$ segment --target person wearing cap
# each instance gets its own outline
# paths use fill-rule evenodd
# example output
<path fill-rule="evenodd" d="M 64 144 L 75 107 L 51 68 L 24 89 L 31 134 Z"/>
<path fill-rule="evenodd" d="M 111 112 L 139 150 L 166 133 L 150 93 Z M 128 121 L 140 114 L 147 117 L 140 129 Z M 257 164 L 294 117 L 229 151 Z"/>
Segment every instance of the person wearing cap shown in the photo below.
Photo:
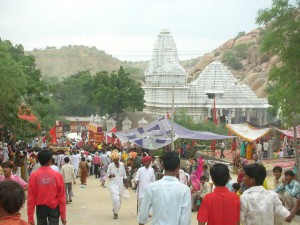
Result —
<path fill-rule="evenodd" d="M 286 171 L 285 172 L 285 178 L 283 184 L 279 185 L 274 191 L 277 193 L 284 192 L 284 199 L 285 207 L 289 210 L 291 210 L 294 206 L 297 201 L 297 199 L 300 199 L 300 186 L 299 182 L 294 179 L 295 175 L 292 170 L 288 170 Z"/>
<path fill-rule="evenodd" d="M 119 161 L 120 158 L 118 152 L 114 151 L 111 154 L 111 158 L 113 162 L 109 164 L 107 172 L 107 177 L 110 178 L 109 188 L 111 193 L 113 209 L 113 217 L 114 219 L 118 219 L 118 211 L 120 210 L 121 206 L 121 200 L 123 189 L 124 183 L 125 181 L 125 187 L 128 188 L 127 182 L 127 178 L 125 168 L 123 163 Z"/>
<path fill-rule="evenodd" d="M 144 166 L 139 168 L 136 175 L 135 180 L 137 184 L 138 205 L 139 210 L 147 186 L 155 181 L 155 174 L 153 169 L 150 165 L 152 161 L 152 160 L 151 156 L 144 156 L 142 160 L 143 165 Z"/>
<path fill-rule="evenodd" d="M 2 162 L 2 167 L 4 175 L 5 176 L 0 176 L 0 181 L 8 180 L 12 180 L 18 183 L 23 187 L 23 188 L 25 192 L 28 188 L 28 186 L 26 182 L 20 177 L 16 175 L 12 174 L 13 164 L 11 161 L 7 161 L 3 163 Z"/>

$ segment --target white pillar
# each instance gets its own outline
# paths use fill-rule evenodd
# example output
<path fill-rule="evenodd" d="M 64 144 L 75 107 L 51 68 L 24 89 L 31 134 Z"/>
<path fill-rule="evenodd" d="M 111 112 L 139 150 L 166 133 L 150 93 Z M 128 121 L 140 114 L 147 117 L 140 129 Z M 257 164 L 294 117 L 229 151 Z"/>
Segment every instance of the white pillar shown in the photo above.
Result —
<path fill-rule="evenodd" d="M 263 119 L 263 115 L 262 110 L 264 109 L 257 109 L 258 114 L 257 112 L 258 120 L 258 124 L 261 125 L 262 125 Z"/>
<path fill-rule="evenodd" d="M 267 124 L 267 109 L 264 109 L 264 122 L 262 123 Z"/>
<path fill-rule="evenodd" d="M 232 124 L 231 123 L 232 109 L 228 109 L 228 124 Z"/>
<path fill-rule="evenodd" d="M 251 118 L 251 111 L 252 110 L 248 109 L 246 111 L 247 122 L 250 122 Z"/>

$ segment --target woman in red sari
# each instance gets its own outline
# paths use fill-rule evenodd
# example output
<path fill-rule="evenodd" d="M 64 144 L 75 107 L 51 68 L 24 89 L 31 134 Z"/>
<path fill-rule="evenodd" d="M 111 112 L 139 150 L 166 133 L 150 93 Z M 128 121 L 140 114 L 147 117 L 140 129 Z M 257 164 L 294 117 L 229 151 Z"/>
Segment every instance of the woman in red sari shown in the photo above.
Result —
<path fill-rule="evenodd" d="M 86 163 L 84 156 L 83 158 L 82 156 L 81 161 L 79 164 L 80 174 L 80 178 L 81 184 L 86 185 L 86 182 L 88 175 L 89 168 L 87 162 Z"/>

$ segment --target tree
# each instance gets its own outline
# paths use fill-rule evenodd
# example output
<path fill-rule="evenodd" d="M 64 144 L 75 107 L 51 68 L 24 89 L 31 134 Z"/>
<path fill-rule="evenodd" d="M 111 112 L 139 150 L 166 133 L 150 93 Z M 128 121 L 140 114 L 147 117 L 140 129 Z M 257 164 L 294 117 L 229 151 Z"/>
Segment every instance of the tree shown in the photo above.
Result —
<path fill-rule="evenodd" d="M 300 1 L 298 0 L 294 5 L 290 4 L 288 0 L 273 0 L 272 8 L 270 9 L 259 10 L 257 19 L 257 23 L 265 26 L 265 29 L 262 33 L 261 44 L 260 44 L 262 52 L 266 52 L 270 54 L 275 54 L 279 56 L 283 64 L 279 67 L 274 66 L 269 74 L 269 94 L 272 101 L 271 103 L 277 102 L 277 107 L 281 107 L 284 119 L 288 123 L 292 122 L 290 116 L 292 112 L 300 112 L 300 95 L 299 91 L 300 85 L 299 79 L 300 75 L 300 45 L 299 47 L 300 39 L 300 15 L 299 11 Z"/>
<path fill-rule="evenodd" d="M 13 131 L 17 138 L 26 139 L 36 135 L 38 131 L 37 127 L 37 123 L 30 122 L 19 119 L 19 113 L 24 113 L 21 109 L 25 108 L 29 113 L 33 113 L 41 119 L 45 117 L 47 113 L 44 107 L 48 102 L 48 98 L 42 94 L 47 88 L 46 84 L 40 80 L 41 76 L 40 71 L 35 68 L 35 59 L 31 56 L 25 56 L 23 46 L 19 45 L 13 46 L 10 41 L 0 39 L 0 85 L 0 106 L 1 110 L 0 119 L 0 125 L 5 129 Z M 27 107 L 21 107 L 21 105 L 25 106 Z"/>
<path fill-rule="evenodd" d="M 212 121 L 208 121 L 204 123 L 199 121 L 200 122 L 195 122 L 192 117 L 186 114 L 188 110 L 184 109 L 179 109 L 175 114 L 174 121 L 178 124 L 191 130 L 200 131 L 206 131 L 222 135 L 227 135 L 228 131 L 228 130 L 225 123 L 220 123 L 217 127 Z M 201 141 L 204 143 L 208 145 L 212 142 L 210 141 Z M 187 140 L 188 143 L 191 143 L 191 140 Z"/>
<path fill-rule="evenodd" d="M 144 107 L 144 92 L 142 88 L 133 80 L 129 78 L 129 74 L 124 71 L 123 67 L 120 67 L 120 69 L 111 73 L 105 71 L 97 73 L 95 77 L 93 83 L 95 87 L 93 89 L 94 91 L 91 97 L 93 99 L 93 103 L 100 106 L 100 114 L 103 115 L 107 114 L 113 116 L 113 115 L 117 116 L 125 110 L 133 111 L 136 110 L 142 110 Z"/>
<path fill-rule="evenodd" d="M 268 90 L 270 103 L 275 105 L 273 106 L 281 109 L 284 122 L 288 125 L 296 126 L 299 122 L 299 120 L 295 119 L 300 112 L 300 62 L 300 10 L 300 1 L 278 0 L 273 0 L 272 7 L 268 9 L 259 10 L 256 22 L 261 25 L 265 26 L 265 29 L 263 30 L 260 44 L 262 52 L 277 55 L 281 58 L 281 65 L 273 67 L 269 74 L 269 86 Z M 298 171 L 300 171 L 300 159 L 298 155 Z M 296 137 L 295 139 L 295 146 L 297 146 Z M 298 178 L 300 178 L 300 173 L 298 172 Z"/>
<path fill-rule="evenodd" d="M 96 107 L 92 103 L 89 97 L 93 91 L 93 87 L 92 87 L 94 80 L 89 71 L 82 71 L 69 77 L 64 79 L 61 83 L 51 86 L 51 90 L 57 103 L 60 105 L 60 109 L 58 113 L 61 115 L 78 116 L 89 116 L 96 112 Z"/>

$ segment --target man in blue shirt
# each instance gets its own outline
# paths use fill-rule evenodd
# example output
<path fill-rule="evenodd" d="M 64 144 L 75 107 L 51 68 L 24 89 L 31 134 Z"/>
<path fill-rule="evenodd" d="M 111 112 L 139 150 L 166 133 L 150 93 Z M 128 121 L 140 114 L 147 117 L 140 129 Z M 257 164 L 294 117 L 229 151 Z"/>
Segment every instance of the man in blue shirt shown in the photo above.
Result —
<path fill-rule="evenodd" d="M 299 200 L 300 198 L 300 185 L 298 181 L 294 180 L 295 175 L 292 170 L 288 170 L 285 172 L 285 176 L 284 183 L 278 186 L 274 191 L 277 193 L 284 192 L 284 199 L 285 207 L 290 210 L 293 208 L 298 198 Z"/>

